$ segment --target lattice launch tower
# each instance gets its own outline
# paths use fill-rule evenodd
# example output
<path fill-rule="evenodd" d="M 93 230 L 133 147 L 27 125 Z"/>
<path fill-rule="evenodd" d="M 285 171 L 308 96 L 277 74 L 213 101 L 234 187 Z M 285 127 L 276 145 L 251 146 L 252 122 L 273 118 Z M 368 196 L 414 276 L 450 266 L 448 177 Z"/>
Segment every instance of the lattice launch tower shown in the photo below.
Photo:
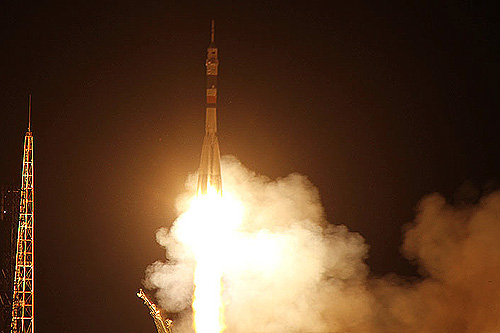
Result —
<path fill-rule="evenodd" d="M 31 124 L 31 93 L 29 99 L 29 112 L 28 129 L 25 135 L 20 199 L 19 224 L 18 226 L 13 294 L 11 332 L 16 333 L 34 333 L 34 268 L 34 175 L 33 152 L 33 138 L 30 126 Z"/>

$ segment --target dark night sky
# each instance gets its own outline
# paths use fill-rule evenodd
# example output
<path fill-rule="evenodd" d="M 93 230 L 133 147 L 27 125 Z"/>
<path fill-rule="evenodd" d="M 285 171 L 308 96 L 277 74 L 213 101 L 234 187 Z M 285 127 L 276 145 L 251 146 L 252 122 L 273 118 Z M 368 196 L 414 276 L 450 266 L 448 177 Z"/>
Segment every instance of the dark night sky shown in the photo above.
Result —
<path fill-rule="evenodd" d="M 437 191 L 456 201 L 470 198 L 473 188 L 483 191 L 498 187 L 500 172 L 500 125 L 498 121 L 500 77 L 498 11 L 487 1 L 387 2 L 382 5 L 370 1 L 324 6 L 306 2 L 298 7 L 267 1 L 180 5 L 165 1 L 127 3 L 98 1 L 46 3 L 8 0 L 0 5 L 1 46 L 0 74 L 0 178 L 1 183 L 19 183 L 28 92 L 33 91 L 32 129 L 35 137 L 37 318 L 37 332 L 153 332 L 153 321 L 135 295 L 148 264 L 164 257 L 164 251 L 155 241 L 155 230 L 175 220 L 174 199 L 182 191 L 186 175 L 197 168 L 203 133 L 204 113 L 204 60 L 209 38 L 210 17 L 217 20 L 216 42 L 220 52 L 219 119 L 221 153 L 235 155 L 250 169 L 274 178 L 294 172 L 305 174 L 319 188 L 329 221 L 359 232 L 371 247 L 368 262 L 374 275 L 391 273 L 410 275 L 417 273 L 399 254 L 402 225 L 412 220 L 417 202 L 425 195 Z"/>

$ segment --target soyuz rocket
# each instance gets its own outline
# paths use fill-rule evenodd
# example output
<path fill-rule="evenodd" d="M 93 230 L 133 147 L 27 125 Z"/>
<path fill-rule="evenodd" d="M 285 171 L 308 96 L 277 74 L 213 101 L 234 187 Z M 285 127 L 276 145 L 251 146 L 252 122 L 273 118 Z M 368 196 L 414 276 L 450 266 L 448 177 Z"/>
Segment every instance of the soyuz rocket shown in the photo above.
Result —
<path fill-rule="evenodd" d="M 222 184 L 220 162 L 220 154 L 217 133 L 217 87 L 218 67 L 219 63 L 218 58 L 218 50 L 215 46 L 214 41 L 215 28 L 214 19 L 211 22 L 211 42 L 207 49 L 206 70 L 206 105 L 205 128 L 205 133 L 203 141 L 198 177 L 197 195 L 203 195 L 212 190 L 222 196 Z"/>

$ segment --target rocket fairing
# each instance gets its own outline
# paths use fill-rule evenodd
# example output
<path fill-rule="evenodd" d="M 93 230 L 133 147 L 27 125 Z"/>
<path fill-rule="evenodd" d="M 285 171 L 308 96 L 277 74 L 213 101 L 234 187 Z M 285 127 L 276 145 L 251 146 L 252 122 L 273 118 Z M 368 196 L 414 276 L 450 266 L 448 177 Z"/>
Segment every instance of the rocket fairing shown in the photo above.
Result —
<path fill-rule="evenodd" d="M 217 87 L 218 67 L 219 63 L 218 58 L 218 50 L 215 46 L 214 41 L 215 27 L 214 20 L 211 21 L 211 42 L 207 49 L 206 70 L 206 107 L 205 130 L 205 134 L 203 142 L 198 177 L 197 195 L 206 195 L 210 188 L 217 192 L 220 196 L 222 193 L 222 184 L 220 162 L 220 154 L 217 133 Z"/>

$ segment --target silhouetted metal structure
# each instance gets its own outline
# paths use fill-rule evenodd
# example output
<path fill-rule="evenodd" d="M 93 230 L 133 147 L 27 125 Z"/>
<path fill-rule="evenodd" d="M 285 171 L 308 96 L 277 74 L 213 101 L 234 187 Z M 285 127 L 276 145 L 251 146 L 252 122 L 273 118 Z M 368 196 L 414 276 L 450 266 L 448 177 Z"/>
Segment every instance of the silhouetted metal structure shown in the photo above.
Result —
<path fill-rule="evenodd" d="M 12 305 L 12 291 L 14 276 L 14 268 L 16 248 L 16 241 L 19 213 L 20 191 L 18 186 L 8 185 L 2 185 L 0 192 L 0 333 L 6 333 L 10 332 L 11 325 Z"/>
<path fill-rule="evenodd" d="M 172 333 L 171 328 L 173 322 L 169 319 L 163 319 L 160 311 L 155 304 L 150 301 L 142 289 L 139 289 L 139 292 L 137 292 L 137 296 L 143 300 L 145 305 L 147 306 L 157 328 L 158 333 Z"/>
<path fill-rule="evenodd" d="M 24 143 L 23 166 L 20 196 L 19 223 L 18 227 L 15 266 L 15 271 L 13 287 L 13 298 L 11 332 L 34 333 L 34 291 L 35 287 L 34 280 L 34 176 L 33 153 L 33 138 L 30 126 L 31 120 L 31 94 L 29 100 L 29 114 L 28 129 L 25 135 Z"/>
<path fill-rule="evenodd" d="M 207 84 L 206 91 L 206 110 L 205 133 L 202 150 L 198 178 L 197 195 L 203 195 L 212 190 L 222 195 L 222 184 L 220 164 L 220 156 L 219 145 L 217 135 L 217 96 L 218 92 L 217 88 L 218 68 L 219 63 L 218 58 L 218 50 L 215 46 L 214 40 L 215 32 L 215 24 L 213 19 L 211 25 L 211 42 L 207 50 L 206 69 L 206 80 Z"/>

